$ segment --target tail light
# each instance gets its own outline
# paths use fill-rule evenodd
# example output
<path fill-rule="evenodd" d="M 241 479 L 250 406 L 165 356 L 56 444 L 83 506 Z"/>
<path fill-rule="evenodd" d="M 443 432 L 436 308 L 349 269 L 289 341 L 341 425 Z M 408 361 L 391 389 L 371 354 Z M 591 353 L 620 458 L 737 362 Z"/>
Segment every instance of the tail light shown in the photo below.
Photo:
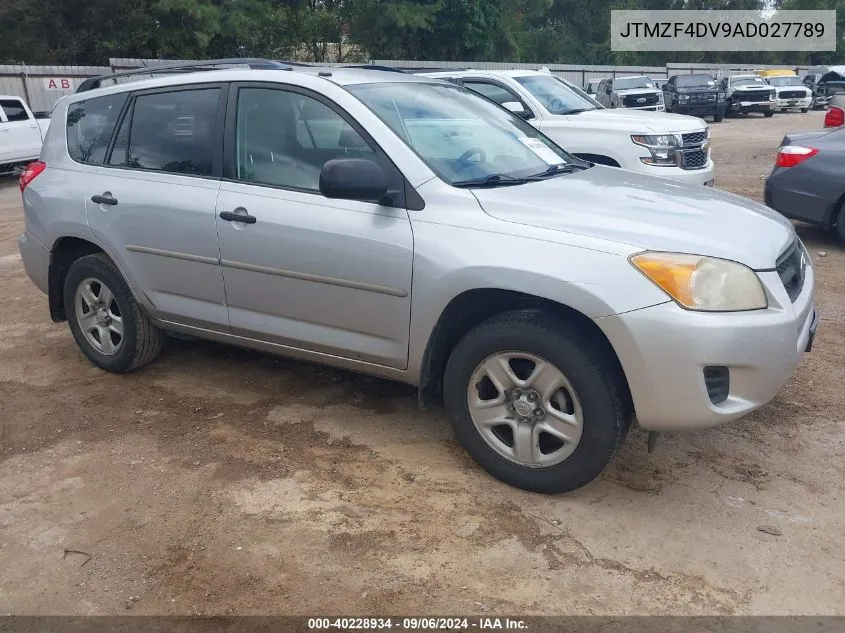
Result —
<path fill-rule="evenodd" d="M 815 148 L 793 145 L 789 145 L 780 148 L 779 152 L 776 159 L 776 166 L 788 168 L 797 166 L 808 159 L 818 154 L 819 150 Z"/>
<path fill-rule="evenodd" d="M 845 125 L 845 109 L 835 106 L 831 106 L 825 117 L 824 124 L 825 128 L 833 127 L 837 127 Z"/>
<path fill-rule="evenodd" d="M 47 165 L 44 161 L 36 161 L 27 165 L 20 177 L 19 182 L 21 194 L 29 184 L 46 169 Z"/>

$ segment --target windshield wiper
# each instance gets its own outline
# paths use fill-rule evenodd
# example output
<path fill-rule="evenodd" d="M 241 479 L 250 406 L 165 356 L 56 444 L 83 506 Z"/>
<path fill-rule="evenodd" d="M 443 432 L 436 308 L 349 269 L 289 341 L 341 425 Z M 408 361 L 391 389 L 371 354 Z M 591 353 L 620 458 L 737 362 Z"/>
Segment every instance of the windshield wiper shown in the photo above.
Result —
<path fill-rule="evenodd" d="M 561 112 L 560 115 L 570 115 L 579 114 L 586 111 L 594 110 L 596 108 L 575 108 L 577 109 L 572 109 Z"/>
<path fill-rule="evenodd" d="M 452 183 L 456 187 L 492 187 L 524 184 L 531 181 L 533 178 L 516 178 L 502 174 L 491 174 L 483 178 L 459 181 Z"/>
<path fill-rule="evenodd" d="M 585 165 L 574 163 L 562 163 L 550 165 L 545 171 L 528 177 L 529 179 L 536 180 L 542 179 L 554 175 L 572 173 L 577 170 L 584 170 L 589 169 L 589 165 Z"/>

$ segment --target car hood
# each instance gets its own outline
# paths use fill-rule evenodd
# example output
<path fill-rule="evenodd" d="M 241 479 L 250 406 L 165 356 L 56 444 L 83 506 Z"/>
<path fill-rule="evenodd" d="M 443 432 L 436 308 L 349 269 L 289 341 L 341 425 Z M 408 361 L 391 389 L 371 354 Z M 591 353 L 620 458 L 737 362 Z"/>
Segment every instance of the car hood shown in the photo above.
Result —
<path fill-rule="evenodd" d="M 701 118 L 677 114 L 655 113 L 646 111 L 616 108 L 616 109 L 605 108 L 586 111 L 576 115 L 553 115 L 544 117 L 543 124 L 552 123 L 556 120 L 573 122 L 585 127 L 594 127 L 604 129 L 618 129 L 631 134 L 646 133 L 666 133 L 699 131 L 707 128 L 707 123 Z"/>
<path fill-rule="evenodd" d="M 765 90 L 767 91 L 772 89 L 772 86 L 765 84 L 746 84 L 738 86 L 734 86 L 733 89 L 738 92 L 757 91 Z"/>
<path fill-rule="evenodd" d="M 653 250 L 699 254 L 738 261 L 754 269 L 770 269 L 796 235 L 791 223 L 778 213 L 750 200 L 699 185 L 689 185 L 667 178 L 646 176 L 615 168 L 596 166 L 589 169 L 523 185 L 472 190 L 487 215 L 506 222 L 614 241 L 631 246 L 633 250 Z"/>
<path fill-rule="evenodd" d="M 689 94 L 712 93 L 716 93 L 720 90 L 715 86 L 701 86 L 699 87 L 678 87 L 675 91 L 679 94 Z"/>
<path fill-rule="evenodd" d="M 616 92 L 621 95 L 634 94 L 640 93 L 641 94 L 658 93 L 662 93 L 661 89 L 653 88 L 630 88 L 628 89 L 617 89 Z"/>

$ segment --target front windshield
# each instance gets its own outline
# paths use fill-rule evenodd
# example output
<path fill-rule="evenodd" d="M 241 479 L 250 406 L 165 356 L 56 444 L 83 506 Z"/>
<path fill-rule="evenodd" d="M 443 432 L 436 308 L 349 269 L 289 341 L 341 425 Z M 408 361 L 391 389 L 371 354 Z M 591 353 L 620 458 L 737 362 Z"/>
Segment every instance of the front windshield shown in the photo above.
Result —
<path fill-rule="evenodd" d="M 731 85 L 735 86 L 750 85 L 767 85 L 764 79 L 760 77 L 741 77 L 737 78 L 731 78 Z"/>
<path fill-rule="evenodd" d="M 655 87 L 654 83 L 648 77 L 632 77 L 630 78 L 618 78 L 614 79 L 614 88 L 617 90 L 640 89 L 646 88 L 651 89 Z"/>
<path fill-rule="evenodd" d="M 716 84 L 715 80 L 711 77 L 707 75 L 679 75 L 676 81 L 676 85 L 679 87 L 687 87 L 691 88 L 700 87 L 714 87 Z"/>
<path fill-rule="evenodd" d="M 800 79 L 796 76 L 784 76 L 780 77 L 769 77 L 769 84 L 776 87 L 795 86 L 804 86 Z"/>
<path fill-rule="evenodd" d="M 549 75 L 527 75 L 514 77 L 516 81 L 528 90 L 546 109 L 549 113 L 559 115 L 597 109 L 591 98 L 576 92 L 564 83 Z"/>
<path fill-rule="evenodd" d="M 595 109 L 604 109 L 604 106 L 593 98 L 588 92 L 556 75 L 551 75 L 555 80 L 572 90 L 593 105 Z M 596 83 L 592 89 L 595 92 Z"/>
<path fill-rule="evenodd" d="M 465 89 L 445 83 L 392 82 L 352 85 L 346 88 L 383 121 L 436 173 L 446 182 L 453 185 L 492 177 L 503 180 L 523 178 L 543 173 L 554 167 L 579 162 L 532 126 L 498 105 Z"/>

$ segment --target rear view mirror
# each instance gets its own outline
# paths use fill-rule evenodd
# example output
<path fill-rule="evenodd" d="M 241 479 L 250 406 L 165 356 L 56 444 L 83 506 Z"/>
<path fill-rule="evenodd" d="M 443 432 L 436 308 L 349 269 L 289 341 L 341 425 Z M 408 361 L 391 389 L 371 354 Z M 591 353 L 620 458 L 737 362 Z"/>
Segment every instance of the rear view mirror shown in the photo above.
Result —
<path fill-rule="evenodd" d="M 370 160 L 351 158 L 342 158 L 327 161 L 322 168 L 319 181 L 320 193 L 327 198 L 367 201 L 379 201 L 386 195 L 388 187 L 387 177 L 383 169 L 377 164 Z"/>

